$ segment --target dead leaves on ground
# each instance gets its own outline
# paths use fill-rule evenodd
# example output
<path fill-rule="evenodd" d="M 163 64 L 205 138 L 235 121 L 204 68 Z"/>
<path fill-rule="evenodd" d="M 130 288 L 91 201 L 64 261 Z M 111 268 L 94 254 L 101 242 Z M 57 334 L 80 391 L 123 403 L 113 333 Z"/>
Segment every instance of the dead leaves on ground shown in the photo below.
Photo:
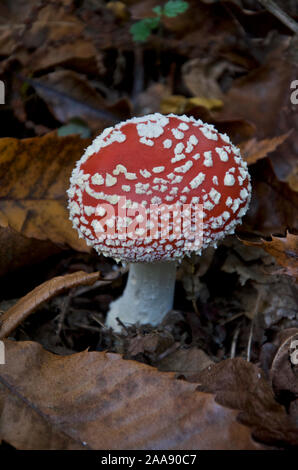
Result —
<path fill-rule="evenodd" d="M 216 401 L 224 406 L 240 410 L 239 420 L 252 428 L 253 436 L 263 442 L 279 445 L 285 445 L 298 446 L 298 432 L 296 423 L 294 417 L 289 417 L 282 406 L 275 400 L 272 389 L 265 379 L 261 370 L 256 366 L 240 358 L 226 360 L 214 365 L 212 365 L 199 374 L 198 380 L 202 384 L 197 388 L 201 391 L 215 394 Z"/>
<path fill-rule="evenodd" d="M 42 284 L 22 298 L 12 307 L 0 317 L 0 337 L 1 339 L 10 335 L 18 325 L 22 322 L 31 314 L 35 311 L 45 302 L 66 290 L 83 285 L 89 285 L 98 280 L 100 273 L 94 273 L 88 274 L 82 271 L 54 278 Z"/>
<path fill-rule="evenodd" d="M 250 241 L 242 239 L 242 241 L 245 245 L 252 246 L 257 246 L 262 248 L 268 253 L 275 258 L 278 264 L 282 266 L 282 268 L 279 272 L 290 276 L 297 280 L 298 280 L 298 236 L 287 232 L 286 237 L 280 237 L 272 235 L 271 240 L 262 239 L 258 241 Z"/>
<path fill-rule="evenodd" d="M 54 133 L 43 137 L 21 140 L 6 138 L 0 139 L 0 176 L 2 184 L 0 190 L 0 226 L 8 227 L 25 236 L 43 240 L 49 240 L 61 246 L 66 245 L 80 251 L 88 251 L 86 244 L 79 239 L 68 218 L 66 195 L 66 190 L 69 185 L 69 178 L 76 161 L 81 157 L 85 147 L 89 144 L 89 140 L 81 139 L 77 136 L 62 137 L 58 138 Z"/>
<path fill-rule="evenodd" d="M 266 139 L 259 141 L 255 138 L 249 140 L 240 144 L 239 146 L 242 155 L 249 165 L 256 163 L 259 160 L 265 157 L 272 152 L 288 138 L 292 131 L 290 131 L 283 135 L 270 139 Z"/>
<path fill-rule="evenodd" d="M 125 361 L 117 354 L 93 352 L 84 352 L 65 357 L 56 356 L 44 350 L 39 344 L 31 342 L 16 342 L 5 340 L 6 364 L 0 367 L 0 403 L 2 411 L 0 422 L 0 438 L 19 449 L 161 449 L 256 449 L 265 448 L 252 440 L 249 428 L 237 422 L 236 417 L 237 413 L 215 402 L 212 395 L 196 391 L 196 384 L 174 379 L 173 374 L 161 373 L 148 366 L 132 361 Z"/>

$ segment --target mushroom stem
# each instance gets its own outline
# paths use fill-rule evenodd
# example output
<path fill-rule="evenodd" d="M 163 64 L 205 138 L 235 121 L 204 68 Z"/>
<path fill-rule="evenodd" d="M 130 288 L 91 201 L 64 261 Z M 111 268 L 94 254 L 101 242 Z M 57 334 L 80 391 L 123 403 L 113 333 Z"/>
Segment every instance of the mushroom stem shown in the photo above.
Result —
<path fill-rule="evenodd" d="M 107 318 L 106 325 L 117 331 L 121 330 L 121 326 L 117 323 L 117 316 L 127 327 L 134 323 L 156 325 L 160 323 L 168 311 L 172 310 L 176 275 L 176 262 L 173 261 L 169 262 L 143 263 L 131 263 L 127 284 L 123 294 L 124 295 L 112 303 Z"/>

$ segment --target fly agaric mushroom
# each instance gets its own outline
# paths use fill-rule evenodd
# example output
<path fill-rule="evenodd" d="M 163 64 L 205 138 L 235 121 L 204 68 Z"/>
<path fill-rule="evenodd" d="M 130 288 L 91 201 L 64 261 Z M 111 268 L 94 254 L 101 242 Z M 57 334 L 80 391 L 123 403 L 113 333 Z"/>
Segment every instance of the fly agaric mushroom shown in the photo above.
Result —
<path fill-rule="evenodd" d="M 239 149 L 233 145 L 227 135 L 219 133 L 213 126 L 188 116 L 164 115 L 158 113 L 130 119 L 104 130 L 87 149 L 72 173 L 70 187 L 68 191 L 70 218 L 78 232 L 98 253 L 131 263 L 127 284 L 123 295 L 111 304 L 107 319 L 107 326 L 120 330 L 118 318 L 125 324 L 158 324 L 173 305 L 176 265 L 184 257 L 216 243 L 226 235 L 232 234 L 246 212 L 249 204 L 251 189 L 250 179 L 246 162 L 242 160 Z M 187 208 L 188 213 L 201 206 L 201 228 L 190 229 L 194 222 L 192 214 L 188 224 L 188 231 L 181 231 L 181 217 L 175 217 L 181 208 Z M 173 207 L 172 216 L 168 216 L 167 207 Z M 161 211 L 161 220 L 157 217 Z"/>

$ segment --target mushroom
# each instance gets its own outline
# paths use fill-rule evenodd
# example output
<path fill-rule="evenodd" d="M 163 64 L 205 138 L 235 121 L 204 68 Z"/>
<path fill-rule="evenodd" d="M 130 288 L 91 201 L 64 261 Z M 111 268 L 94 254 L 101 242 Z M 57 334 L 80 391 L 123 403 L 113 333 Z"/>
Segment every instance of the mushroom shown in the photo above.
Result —
<path fill-rule="evenodd" d="M 225 236 L 234 232 L 248 208 L 251 192 L 250 177 L 246 162 L 242 160 L 239 149 L 232 144 L 228 136 L 220 133 L 211 125 L 187 116 L 163 115 L 158 113 L 140 117 L 135 117 L 104 130 L 87 149 L 73 171 L 68 192 L 70 217 L 80 236 L 99 253 L 131 264 L 126 287 L 122 296 L 111 304 L 106 324 L 116 330 L 121 329 L 117 317 L 126 325 L 135 323 L 157 325 L 173 306 L 176 267 L 183 257 L 195 253 L 200 254 L 201 250 L 211 245 L 216 246 L 217 242 Z"/>

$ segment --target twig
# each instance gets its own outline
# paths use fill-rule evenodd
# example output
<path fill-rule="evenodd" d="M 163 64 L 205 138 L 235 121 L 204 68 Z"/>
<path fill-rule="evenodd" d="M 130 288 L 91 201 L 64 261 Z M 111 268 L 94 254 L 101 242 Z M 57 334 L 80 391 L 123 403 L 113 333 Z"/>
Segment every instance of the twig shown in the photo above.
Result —
<path fill-rule="evenodd" d="M 74 289 L 71 289 L 66 297 L 63 302 L 60 314 L 58 316 L 57 337 L 61 335 L 61 332 L 64 326 L 64 323 L 65 317 L 70 307 L 74 292 Z"/>
<path fill-rule="evenodd" d="M 257 298 L 257 299 L 254 310 L 252 319 L 251 324 L 248 342 L 247 349 L 247 362 L 250 362 L 251 350 L 252 341 L 253 335 L 254 321 L 259 309 L 259 307 L 261 296 L 260 292 L 259 291 Z"/>
<path fill-rule="evenodd" d="M 293 19 L 284 11 L 272 0 L 259 0 L 259 4 L 260 3 L 273 15 L 277 18 L 295 34 L 298 34 L 298 23 Z"/>
<path fill-rule="evenodd" d="M 18 300 L 16 304 L 9 309 L 1 316 L 0 335 L 0 340 L 8 336 L 24 321 L 42 305 L 43 303 L 64 292 L 80 285 L 86 285 L 94 283 L 99 278 L 100 274 L 99 272 L 91 273 L 89 274 L 82 271 L 79 271 L 74 273 L 56 277 L 43 283 L 25 296 Z"/>
<path fill-rule="evenodd" d="M 240 327 L 238 326 L 235 331 L 235 332 L 233 336 L 232 345 L 231 343 L 230 357 L 233 358 L 235 357 L 236 349 L 237 342 L 240 330 Z"/>

